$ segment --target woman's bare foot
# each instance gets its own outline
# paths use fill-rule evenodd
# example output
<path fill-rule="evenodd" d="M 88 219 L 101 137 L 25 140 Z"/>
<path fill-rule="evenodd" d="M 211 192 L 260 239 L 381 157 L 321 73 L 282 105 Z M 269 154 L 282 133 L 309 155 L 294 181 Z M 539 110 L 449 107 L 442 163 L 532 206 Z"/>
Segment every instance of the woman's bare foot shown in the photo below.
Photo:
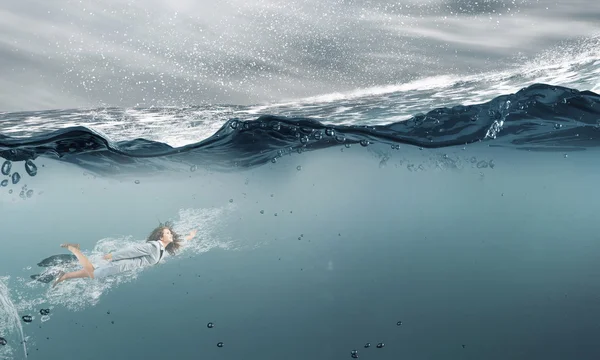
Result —
<path fill-rule="evenodd" d="M 79 250 L 80 249 L 80 245 L 78 244 L 69 243 L 65 243 L 60 245 L 61 247 L 69 249 L 69 247 L 71 247 L 75 248 Z"/>
<path fill-rule="evenodd" d="M 67 274 L 63 271 L 61 271 L 56 275 L 58 275 L 52 286 L 53 289 L 58 283 L 64 281 L 64 276 Z"/>

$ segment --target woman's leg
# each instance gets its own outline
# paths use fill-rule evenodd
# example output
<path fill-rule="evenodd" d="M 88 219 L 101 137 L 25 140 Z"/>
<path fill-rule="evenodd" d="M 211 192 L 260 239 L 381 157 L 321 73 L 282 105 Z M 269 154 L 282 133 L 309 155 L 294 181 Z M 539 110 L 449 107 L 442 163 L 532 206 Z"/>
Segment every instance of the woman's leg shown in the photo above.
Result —
<path fill-rule="evenodd" d="M 87 274 L 90 278 L 94 279 L 94 267 L 90 261 L 81 252 L 78 244 L 74 244 L 67 243 L 59 245 L 66 248 L 70 251 L 76 256 L 80 263 L 83 267 L 83 269 Z M 75 276 L 78 277 L 85 277 L 83 276 Z M 78 272 L 73 272 L 76 273 Z"/>
<path fill-rule="evenodd" d="M 85 269 L 80 269 L 82 270 L 79 270 L 67 273 L 61 272 L 56 280 L 53 284 L 53 288 L 54 287 L 59 283 L 66 280 L 71 279 L 79 278 L 83 278 L 90 277 Z"/>

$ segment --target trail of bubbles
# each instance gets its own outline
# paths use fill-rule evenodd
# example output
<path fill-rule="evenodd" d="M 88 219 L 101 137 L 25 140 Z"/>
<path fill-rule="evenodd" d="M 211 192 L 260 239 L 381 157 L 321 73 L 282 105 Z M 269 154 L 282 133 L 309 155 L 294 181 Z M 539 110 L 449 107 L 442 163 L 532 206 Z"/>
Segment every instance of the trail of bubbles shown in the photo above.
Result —
<path fill-rule="evenodd" d="M 10 277 L 0 277 L 0 331 L 10 331 L 17 329 L 19 333 L 23 347 L 24 357 L 28 357 L 26 345 L 26 341 L 21 322 L 20 323 L 18 312 L 9 295 L 9 290 L 6 284 Z M 4 358 L 9 359 L 8 357 L 1 356 Z"/>

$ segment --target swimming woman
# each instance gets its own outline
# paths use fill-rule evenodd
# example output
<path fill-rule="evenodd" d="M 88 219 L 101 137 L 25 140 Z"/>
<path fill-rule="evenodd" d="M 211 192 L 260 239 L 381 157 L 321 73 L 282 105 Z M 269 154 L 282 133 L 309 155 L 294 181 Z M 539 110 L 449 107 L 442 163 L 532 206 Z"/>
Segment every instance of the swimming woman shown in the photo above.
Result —
<path fill-rule="evenodd" d="M 95 268 L 86 256 L 81 253 L 79 245 L 68 243 L 59 245 L 66 248 L 74 254 L 84 269 L 66 273 L 61 271 L 58 275 L 57 280 L 53 283 L 53 287 L 59 283 L 69 279 L 84 278 L 88 277 L 94 279 L 103 278 L 150 265 L 158 264 L 162 258 L 165 250 L 172 255 L 182 246 L 182 241 L 179 236 L 173 229 L 171 223 L 167 222 L 158 226 L 148 237 L 146 242 L 142 244 L 137 244 L 131 247 L 104 256 L 102 257 L 110 263 Z M 196 235 L 196 230 L 192 230 L 188 235 L 184 237 L 184 241 L 189 241 Z"/>

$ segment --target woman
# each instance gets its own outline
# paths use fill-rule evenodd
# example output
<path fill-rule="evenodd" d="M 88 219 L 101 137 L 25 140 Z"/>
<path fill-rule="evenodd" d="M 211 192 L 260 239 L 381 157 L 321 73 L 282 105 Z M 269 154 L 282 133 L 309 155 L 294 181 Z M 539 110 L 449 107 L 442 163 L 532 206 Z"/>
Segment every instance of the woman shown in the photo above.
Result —
<path fill-rule="evenodd" d="M 138 244 L 126 249 L 105 255 L 103 258 L 109 261 L 109 264 L 95 268 L 87 258 L 81 252 L 78 244 L 61 244 L 61 247 L 66 248 L 74 254 L 84 269 L 67 273 L 61 271 L 53 285 L 53 287 L 59 283 L 68 279 L 83 278 L 89 277 L 93 279 L 103 278 L 150 265 L 155 265 L 161 260 L 165 250 L 171 255 L 175 255 L 175 250 L 179 249 L 183 244 L 178 235 L 173 229 L 171 223 L 167 222 L 158 226 L 148 237 L 146 242 L 142 244 Z M 196 230 L 192 230 L 183 240 L 187 241 L 191 240 L 196 234 Z"/>

